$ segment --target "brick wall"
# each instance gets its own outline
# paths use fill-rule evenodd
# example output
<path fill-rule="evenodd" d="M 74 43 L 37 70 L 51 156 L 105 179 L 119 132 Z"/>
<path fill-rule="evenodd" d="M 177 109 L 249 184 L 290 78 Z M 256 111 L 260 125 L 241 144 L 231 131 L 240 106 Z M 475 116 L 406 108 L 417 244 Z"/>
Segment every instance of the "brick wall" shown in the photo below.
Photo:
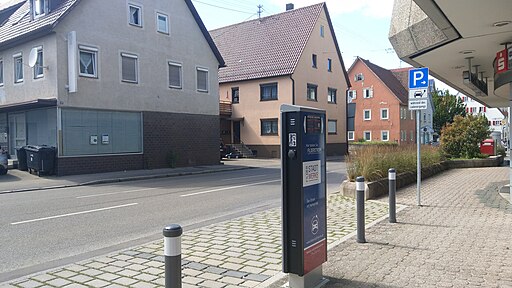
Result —
<path fill-rule="evenodd" d="M 98 173 L 118 171 L 129 170 L 143 169 L 143 155 L 139 154 L 135 154 L 133 155 L 123 155 L 115 156 L 111 155 L 107 156 L 96 156 L 78 157 L 58 158 L 57 163 L 57 170 L 56 174 L 60 176 L 82 174 Z"/>
<path fill-rule="evenodd" d="M 176 163 L 177 167 L 203 165 L 210 165 L 219 164 L 220 159 L 219 144 L 220 146 L 219 131 L 219 116 L 166 113 L 156 112 L 143 112 L 144 126 L 144 167 L 148 169 L 163 168 L 169 167 L 167 157 L 172 150 L 176 155 Z"/>

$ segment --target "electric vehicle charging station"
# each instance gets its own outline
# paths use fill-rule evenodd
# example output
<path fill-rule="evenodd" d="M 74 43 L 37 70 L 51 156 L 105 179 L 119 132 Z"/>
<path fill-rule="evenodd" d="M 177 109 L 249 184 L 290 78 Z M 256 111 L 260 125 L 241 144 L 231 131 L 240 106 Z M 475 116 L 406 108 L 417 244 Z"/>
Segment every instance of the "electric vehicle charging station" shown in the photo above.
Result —
<path fill-rule="evenodd" d="M 326 116 L 325 111 L 312 108 L 283 104 L 281 108 L 281 131 L 282 135 L 281 144 L 283 210 L 283 272 L 289 273 L 289 283 L 291 288 L 319 287 L 327 282 L 322 275 L 322 264 L 327 261 L 327 234 L 326 161 Z"/>

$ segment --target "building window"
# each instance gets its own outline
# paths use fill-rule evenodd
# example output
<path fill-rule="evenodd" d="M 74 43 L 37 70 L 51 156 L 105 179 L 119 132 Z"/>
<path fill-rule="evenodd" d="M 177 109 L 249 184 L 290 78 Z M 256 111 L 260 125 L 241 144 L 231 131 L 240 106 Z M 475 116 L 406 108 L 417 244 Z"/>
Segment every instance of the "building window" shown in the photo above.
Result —
<path fill-rule="evenodd" d="M 317 101 L 317 85 L 311 84 L 307 84 L 307 100 L 312 101 Z"/>
<path fill-rule="evenodd" d="M 372 137 L 371 136 L 371 131 L 364 131 L 364 140 L 367 141 L 371 141 Z"/>
<path fill-rule="evenodd" d="M 46 9 L 45 0 L 32 0 L 33 18 L 36 18 L 42 16 L 46 13 Z"/>
<path fill-rule="evenodd" d="M 262 119 L 261 122 L 261 135 L 278 135 L 278 119 Z"/>
<path fill-rule="evenodd" d="M 166 34 L 170 34 L 169 33 L 168 16 L 164 14 L 160 13 L 156 13 L 157 29 L 158 32 Z"/>
<path fill-rule="evenodd" d="M 381 140 L 384 141 L 389 141 L 389 131 L 381 131 Z"/>
<path fill-rule="evenodd" d="M 414 137 L 415 139 L 414 135 L 414 131 L 410 131 L 410 134 L 411 138 L 410 136 L 411 142 L 414 141 Z"/>
<path fill-rule="evenodd" d="M 380 109 L 381 113 L 381 118 L 382 120 L 386 120 L 389 119 L 389 112 L 388 108 L 382 108 Z"/>
<path fill-rule="evenodd" d="M 232 103 L 234 104 L 239 103 L 239 87 L 235 87 L 231 89 L 232 95 Z"/>
<path fill-rule="evenodd" d="M 364 111 L 363 109 L 364 119 L 365 120 L 371 120 L 371 110 L 369 109 L 365 109 Z"/>
<path fill-rule="evenodd" d="M 328 134 L 337 134 L 337 120 L 328 120 Z"/>
<path fill-rule="evenodd" d="M 373 96 L 373 89 L 371 88 L 364 88 L 363 91 L 363 97 L 366 98 L 372 98 Z"/>
<path fill-rule="evenodd" d="M 355 139 L 354 135 L 354 131 L 348 131 L 348 140 L 351 141 L 349 140 L 353 141 Z"/>
<path fill-rule="evenodd" d="M 129 4 L 129 24 L 136 26 L 142 27 L 142 8 L 138 6 L 131 4 Z"/>
<path fill-rule="evenodd" d="M 42 47 L 37 47 L 37 58 L 34 68 L 33 66 L 34 72 L 34 79 L 42 78 L 44 76 L 43 65 L 44 67 L 43 58 L 43 51 Z"/>
<path fill-rule="evenodd" d="M 327 68 L 328 72 L 332 72 L 332 59 L 328 59 L 327 64 Z"/>
<path fill-rule="evenodd" d="M 323 39 L 325 35 L 324 33 L 326 32 L 324 31 L 325 29 L 324 25 L 320 25 L 320 35 Z"/>
<path fill-rule="evenodd" d="M 278 98 L 278 84 L 276 83 L 272 83 L 270 84 L 264 84 L 260 85 L 260 101 L 277 100 Z"/>
<path fill-rule="evenodd" d="M 121 79 L 123 82 L 134 83 L 138 83 L 138 56 L 136 55 L 125 53 L 121 53 L 121 68 L 122 72 Z"/>
<path fill-rule="evenodd" d="M 347 95 L 347 103 L 351 103 L 355 98 L 356 100 L 356 93 L 357 95 L 356 90 L 348 90 Z"/>
<path fill-rule="evenodd" d="M 400 119 L 402 119 L 406 120 L 407 118 L 406 119 L 407 113 L 407 109 L 403 107 L 399 108 L 401 109 L 400 112 L 401 112 L 400 115 Z"/>
<path fill-rule="evenodd" d="M 23 82 L 24 77 L 23 68 L 23 58 L 21 53 L 14 55 L 14 83 L 19 83 Z"/>
<path fill-rule="evenodd" d="M 0 87 L 4 85 L 3 69 L 3 60 L 4 59 L 0 58 Z"/>
<path fill-rule="evenodd" d="M 317 56 L 316 54 L 312 54 L 312 66 L 313 68 L 317 68 Z"/>
<path fill-rule="evenodd" d="M 168 62 L 169 68 L 169 87 L 172 88 L 181 89 L 182 87 L 182 66 L 180 63 Z"/>
<path fill-rule="evenodd" d="M 209 80 L 208 69 L 198 67 L 196 71 L 197 71 L 197 91 L 199 92 L 203 92 L 208 93 L 209 89 Z"/>
<path fill-rule="evenodd" d="M 328 103 L 333 103 L 334 105 L 337 101 L 336 93 L 337 95 L 337 89 L 332 88 L 328 88 Z"/>
<path fill-rule="evenodd" d="M 80 76 L 91 77 L 97 77 L 97 55 L 98 51 L 96 48 L 79 46 L 79 58 L 80 63 L 79 68 L 79 74 Z"/>
<path fill-rule="evenodd" d="M 363 81 L 364 79 L 364 77 L 362 73 L 359 73 L 354 76 L 354 81 Z"/>

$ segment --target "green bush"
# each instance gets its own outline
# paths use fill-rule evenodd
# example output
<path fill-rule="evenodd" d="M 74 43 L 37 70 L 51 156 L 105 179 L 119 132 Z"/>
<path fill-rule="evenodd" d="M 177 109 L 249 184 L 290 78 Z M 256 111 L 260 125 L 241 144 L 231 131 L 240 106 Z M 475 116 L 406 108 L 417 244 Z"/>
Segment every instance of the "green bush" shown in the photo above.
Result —
<path fill-rule="evenodd" d="M 463 158 L 468 159 L 477 158 L 480 154 L 480 150 L 479 146 L 482 141 L 489 137 L 489 128 L 487 119 L 483 116 L 466 115 L 465 117 L 458 115 L 456 115 L 452 124 L 448 124 L 442 129 L 441 138 L 441 147 L 445 154 L 449 155 L 454 158 Z"/>
<path fill-rule="evenodd" d="M 501 155 L 504 159 L 506 155 L 506 150 L 502 145 L 498 145 L 497 148 L 497 155 Z"/>
<path fill-rule="evenodd" d="M 370 145 L 361 148 L 348 156 L 347 161 L 347 173 L 350 181 L 355 181 L 356 177 L 361 176 L 365 177 L 365 181 L 374 181 L 382 178 L 386 178 L 388 173 L 389 168 L 395 168 L 397 173 L 408 172 L 416 172 L 417 166 L 416 160 L 417 156 L 416 145 L 404 145 L 378 146 Z M 430 166 L 434 164 L 439 163 L 443 160 L 440 149 L 436 147 L 426 146 L 421 146 L 421 157 L 422 167 Z"/>

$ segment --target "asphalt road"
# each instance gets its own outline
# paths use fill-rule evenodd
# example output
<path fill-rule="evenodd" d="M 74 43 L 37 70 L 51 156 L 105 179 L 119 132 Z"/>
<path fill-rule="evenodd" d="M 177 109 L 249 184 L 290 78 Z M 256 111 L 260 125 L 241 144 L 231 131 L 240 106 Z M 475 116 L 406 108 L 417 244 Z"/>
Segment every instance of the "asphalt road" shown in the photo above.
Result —
<path fill-rule="evenodd" d="M 104 185 L 86 186 L 8 194 L 0 195 L 0 282 L 44 270 L 148 242 L 162 238 L 161 230 L 166 224 L 177 223 L 183 226 L 185 231 L 281 205 L 281 186 L 279 161 L 274 165 L 253 169 L 127 182 Z M 329 193 L 337 191 L 341 182 L 345 179 L 345 165 L 342 161 L 328 162 L 327 185 Z"/>

